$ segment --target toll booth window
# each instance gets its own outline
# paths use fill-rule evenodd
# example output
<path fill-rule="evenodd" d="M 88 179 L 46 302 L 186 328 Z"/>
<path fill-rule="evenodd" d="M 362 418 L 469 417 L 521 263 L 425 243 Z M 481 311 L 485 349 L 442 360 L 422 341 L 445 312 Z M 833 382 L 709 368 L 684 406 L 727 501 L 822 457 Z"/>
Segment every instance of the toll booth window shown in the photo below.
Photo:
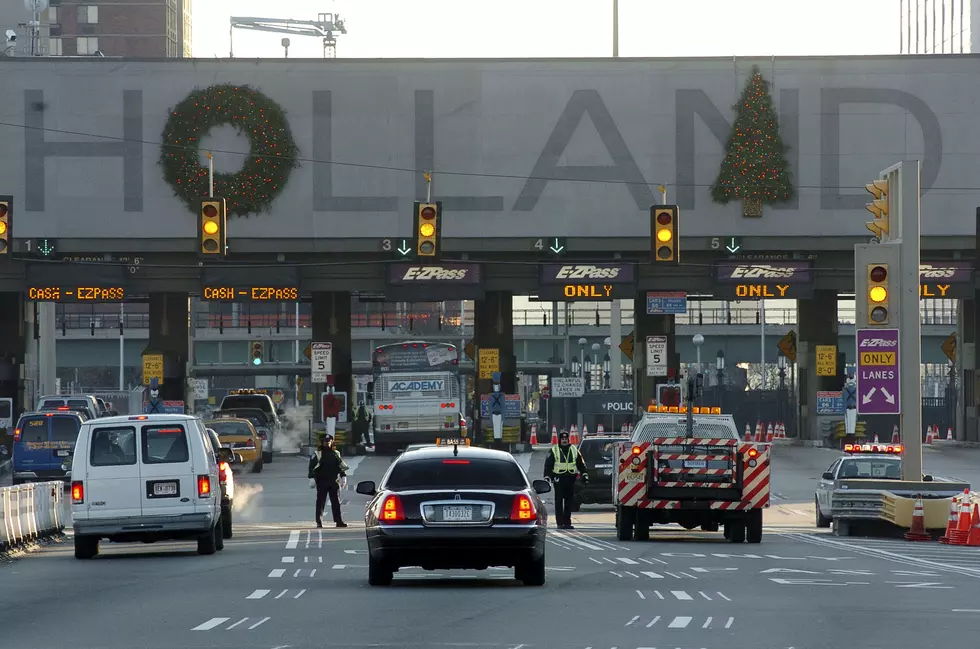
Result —
<path fill-rule="evenodd" d="M 900 479 L 900 460 L 874 459 L 856 459 L 843 462 L 840 477 L 844 479 Z"/>
<path fill-rule="evenodd" d="M 444 488 L 448 489 L 465 488 L 488 488 L 518 490 L 527 488 L 527 483 L 519 466 L 514 462 L 499 460 L 447 457 L 403 461 L 396 463 L 392 468 L 386 484 L 387 490 Z"/>
<path fill-rule="evenodd" d="M 243 436 L 248 436 L 252 434 L 252 431 L 248 425 L 242 422 L 223 422 L 217 421 L 215 422 L 209 422 L 209 427 L 215 431 L 219 437 L 224 436 L 232 436 L 236 435 Z"/>
<path fill-rule="evenodd" d="M 96 467 L 136 465 L 136 456 L 135 429 L 131 427 L 117 427 L 95 429 L 92 434 L 92 438 L 90 454 L 90 465 Z"/>
<path fill-rule="evenodd" d="M 185 429 L 179 425 L 168 425 L 164 426 L 144 426 L 142 433 L 143 464 L 161 464 L 184 463 L 189 461 L 189 451 Z"/>
<path fill-rule="evenodd" d="M 49 441 L 48 436 L 47 418 L 43 417 L 23 419 L 20 424 L 21 434 L 21 441 L 30 443 L 45 442 Z"/>
<path fill-rule="evenodd" d="M 617 443 L 613 442 L 594 440 L 586 440 L 581 443 L 580 449 L 584 460 L 589 467 L 603 463 L 612 463 L 616 444 Z"/>
<path fill-rule="evenodd" d="M 77 439 L 80 426 L 80 422 L 75 416 L 55 416 L 50 418 L 51 422 L 51 441 L 68 442 L 74 443 Z"/>

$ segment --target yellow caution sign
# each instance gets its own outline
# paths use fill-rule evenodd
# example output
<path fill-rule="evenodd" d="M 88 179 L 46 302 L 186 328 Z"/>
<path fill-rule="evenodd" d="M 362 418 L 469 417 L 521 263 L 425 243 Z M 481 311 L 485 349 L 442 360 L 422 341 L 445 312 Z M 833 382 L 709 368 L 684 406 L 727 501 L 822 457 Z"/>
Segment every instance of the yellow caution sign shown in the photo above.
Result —
<path fill-rule="evenodd" d="M 479 360 L 479 379 L 491 379 L 494 372 L 500 372 L 500 350 L 497 348 L 482 348 L 478 350 Z"/>
<path fill-rule="evenodd" d="M 876 351 L 874 352 L 861 352 L 861 360 L 860 362 L 862 366 L 897 366 L 897 352 L 892 352 Z"/>
<path fill-rule="evenodd" d="M 161 354 L 145 354 L 142 356 L 143 364 L 143 385 L 150 385 L 151 379 L 156 378 L 161 386 L 164 382 L 164 356 Z"/>

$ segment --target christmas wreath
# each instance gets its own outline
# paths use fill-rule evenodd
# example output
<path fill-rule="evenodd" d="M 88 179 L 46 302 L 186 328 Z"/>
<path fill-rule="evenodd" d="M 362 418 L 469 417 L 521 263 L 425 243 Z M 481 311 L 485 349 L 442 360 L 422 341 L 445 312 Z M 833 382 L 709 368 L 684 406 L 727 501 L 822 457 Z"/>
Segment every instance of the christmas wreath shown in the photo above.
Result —
<path fill-rule="evenodd" d="M 227 199 L 228 214 L 245 216 L 265 210 L 282 191 L 293 168 L 297 166 L 296 156 L 298 151 L 283 110 L 275 101 L 250 87 L 225 84 L 194 91 L 173 108 L 162 132 L 163 145 L 160 161 L 166 181 L 180 200 L 194 213 L 199 207 L 201 198 L 209 195 L 209 170 L 200 163 L 200 142 L 215 126 L 232 125 L 249 139 L 250 149 L 242 167 L 237 173 L 214 173 L 214 195 Z"/>

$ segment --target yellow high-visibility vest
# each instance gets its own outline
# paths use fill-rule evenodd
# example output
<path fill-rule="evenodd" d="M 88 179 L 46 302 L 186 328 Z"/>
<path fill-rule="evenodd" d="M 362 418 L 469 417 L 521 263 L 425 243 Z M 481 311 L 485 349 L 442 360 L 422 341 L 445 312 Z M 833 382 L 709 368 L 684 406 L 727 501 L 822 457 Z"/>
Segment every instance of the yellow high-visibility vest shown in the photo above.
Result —
<path fill-rule="evenodd" d="M 553 472 L 555 475 L 572 474 L 577 473 L 577 467 L 578 449 L 574 446 L 570 446 L 566 458 L 561 457 L 565 455 L 559 446 L 552 446 L 552 453 L 555 459 Z"/>

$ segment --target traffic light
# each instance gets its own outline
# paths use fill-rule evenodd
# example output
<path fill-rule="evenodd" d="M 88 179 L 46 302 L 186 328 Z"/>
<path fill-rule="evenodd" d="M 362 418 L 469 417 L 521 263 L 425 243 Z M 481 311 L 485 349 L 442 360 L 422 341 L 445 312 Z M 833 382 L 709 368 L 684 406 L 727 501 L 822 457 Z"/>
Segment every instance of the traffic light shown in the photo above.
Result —
<path fill-rule="evenodd" d="M 866 209 L 874 215 L 874 220 L 870 222 L 866 222 L 866 228 L 877 236 L 880 241 L 885 241 L 889 232 L 889 184 L 887 178 L 873 181 L 865 186 L 867 191 L 874 195 L 875 200 L 866 205 Z"/>
<path fill-rule="evenodd" d="M 877 325 L 887 325 L 889 321 L 889 265 L 885 263 L 872 263 L 867 265 L 867 278 L 868 324 Z"/>
<path fill-rule="evenodd" d="M 428 203 L 416 202 L 415 207 L 416 249 L 418 257 L 436 258 L 440 255 L 441 239 L 440 221 L 441 217 L 441 202 Z"/>
<path fill-rule="evenodd" d="M 227 208 L 225 199 L 216 197 L 201 198 L 201 204 L 199 216 L 199 231 L 200 247 L 199 254 L 203 257 L 224 257 L 227 249 Z"/>
<path fill-rule="evenodd" d="M 254 366 L 258 366 L 262 364 L 263 360 L 263 343 L 260 341 L 251 341 L 251 353 L 252 363 Z"/>
<path fill-rule="evenodd" d="M 653 262 L 679 263 L 678 207 L 671 205 L 655 205 L 650 208 L 651 218 L 651 249 Z"/>
<path fill-rule="evenodd" d="M 0 255 L 9 255 L 12 245 L 12 225 L 13 197 L 9 195 L 4 195 L 0 197 Z"/>

